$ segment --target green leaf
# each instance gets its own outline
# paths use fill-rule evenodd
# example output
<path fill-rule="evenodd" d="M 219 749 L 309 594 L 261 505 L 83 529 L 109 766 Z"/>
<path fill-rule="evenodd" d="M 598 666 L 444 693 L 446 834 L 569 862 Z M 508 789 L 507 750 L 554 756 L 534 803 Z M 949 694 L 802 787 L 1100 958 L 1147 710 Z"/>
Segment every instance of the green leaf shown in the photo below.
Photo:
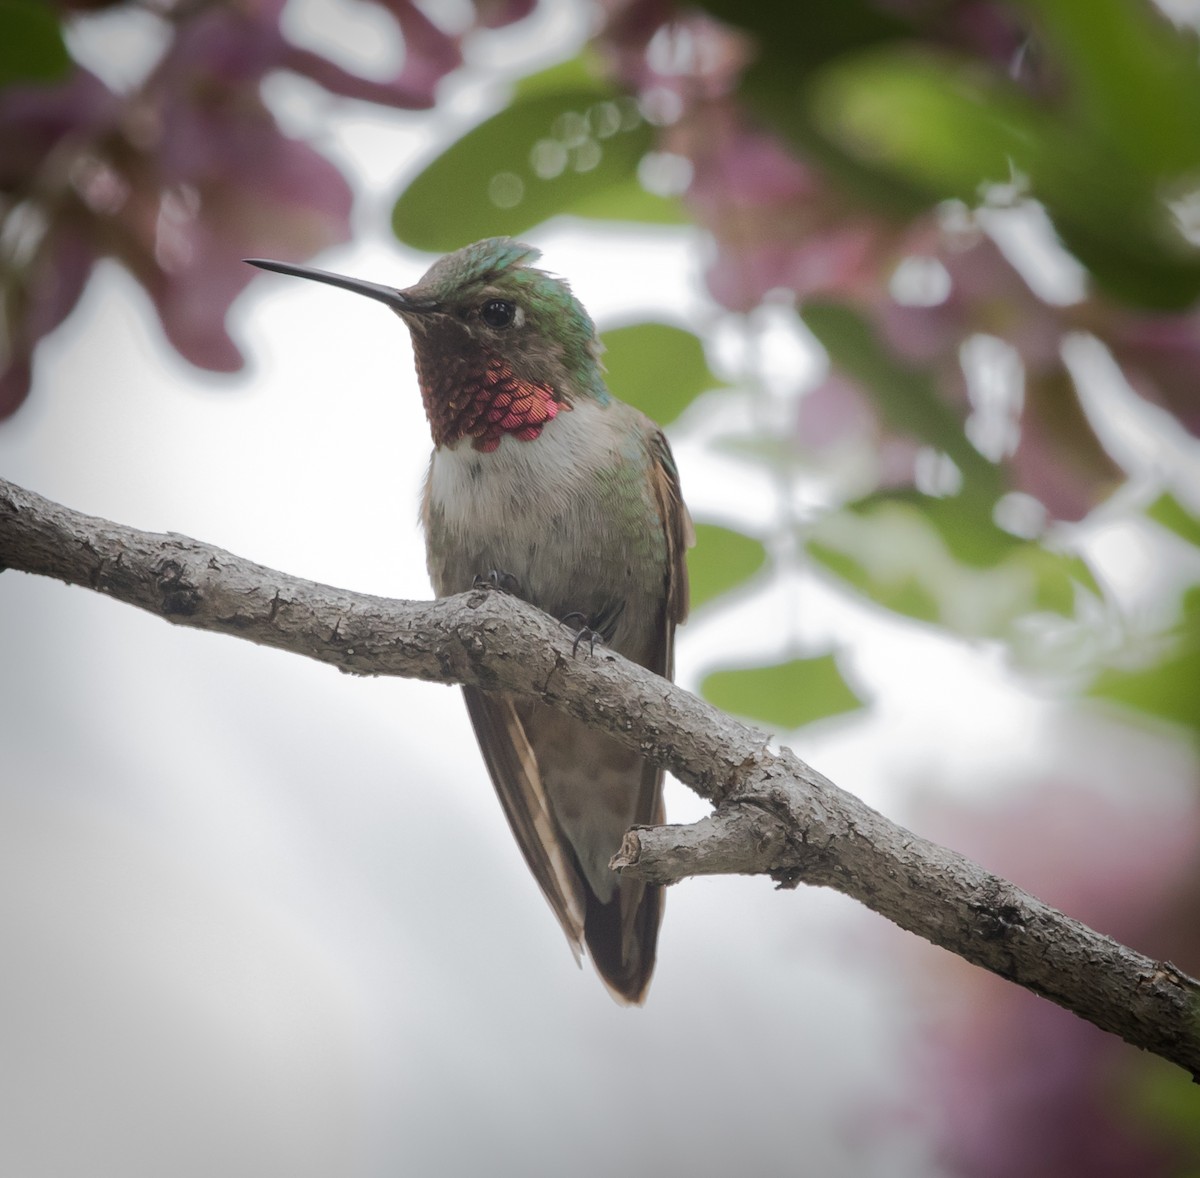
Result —
<path fill-rule="evenodd" d="M 1038 142 L 1030 166 L 1033 193 L 1043 201 L 1065 246 L 1089 269 L 1099 284 L 1126 303 L 1161 311 L 1185 310 L 1200 296 L 1200 252 L 1183 235 L 1167 198 L 1195 198 L 1195 178 L 1144 172 L 1133 166 L 1115 166 L 1112 145 L 1105 139 L 1069 125 L 1050 129 Z"/>
<path fill-rule="evenodd" d="M 1120 1106 L 1128 1110 L 1139 1124 L 1157 1140 L 1170 1143 L 1178 1157 L 1200 1159 L 1200 1089 L 1186 1074 L 1160 1057 L 1144 1054 L 1134 1058 L 1131 1069 L 1121 1079 L 1119 1092 L 1113 1093 Z M 1179 1172 L 1180 1178 L 1195 1177 L 1196 1171 L 1194 1165 L 1190 1168 L 1183 1166 Z M 1193 1014 L 1196 1024 L 1200 1026 L 1200 1007 L 1194 1007 Z"/>
<path fill-rule="evenodd" d="M 763 543 L 740 532 L 716 525 L 699 523 L 695 525 L 696 544 L 687 555 L 691 605 L 694 609 L 731 590 L 749 579 L 765 566 L 767 557 Z"/>
<path fill-rule="evenodd" d="M 1144 174 L 1192 172 L 1200 164 L 1200 124 L 1186 113 L 1200 109 L 1200 82 L 1194 34 L 1180 32 L 1148 5 L 1131 4 L 1126 0 L 1090 0 L 1083 6 L 1076 0 L 1023 0 L 1045 44 L 1061 65 L 1067 84 L 1065 97 L 1073 121 L 1088 128 L 1090 134 L 1108 142 L 1110 158 L 1132 163 Z"/>
<path fill-rule="evenodd" d="M 993 569 L 1006 565 L 1027 567 L 1036 579 L 1036 590 L 1033 600 L 1038 607 L 1069 616 L 1074 612 L 1076 586 L 1082 586 L 1098 598 L 1102 591 L 1089 566 L 1079 557 L 1053 550 L 1037 542 L 1018 537 L 995 524 L 988 502 L 962 495 L 937 498 L 906 489 L 877 497 L 871 496 L 854 505 L 856 511 L 869 510 L 871 504 L 881 499 L 912 506 L 935 528 L 951 556 L 960 563 L 981 570 Z"/>
<path fill-rule="evenodd" d="M 807 545 L 807 550 L 813 558 L 842 580 L 876 603 L 893 612 L 920 621 L 939 623 L 942 619 L 942 608 L 930 588 L 922 582 L 922 574 L 911 570 L 884 572 L 872 566 L 868 561 L 832 545 L 813 539 Z"/>
<path fill-rule="evenodd" d="M 525 79 L 507 107 L 460 138 L 416 176 L 399 196 L 392 213 L 395 236 L 410 246 L 433 252 L 451 251 L 470 241 L 494 235 L 520 235 L 558 213 L 674 224 L 684 219 L 679 202 L 644 191 L 637 179 L 638 164 L 654 143 L 654 131 L 641 116 L 633 99 L 589 75 L 579 58 Z"/>
<path fill-rule="evenodd" d="M 1093 684 L 1089 693 L 1097 697 L 1107 699 L 1146 714 L 1184 726 L 1200 732 L 1200 694 L 1196 691 L 1200 680 L 1200 646 L 1183 649 L 1154 666 L 1135 671 L 1106 670 Z"/>
<path fill-rule="evenodd" d="M 811 556 L 832 573 L 883 607 L 922 621 L 933 622 L 970 636 L 1004 636 L 1017 619 L 1031 612 L 1050 612 L 1073 617 L 1081 590 L 1100 596 L 1100 590 L 1087 564 L 1074 555 L 1055 552 L 1040 544 L 1005 533 L 979 512 L 977 503 L 963 497 L 935 499 L 910 491 L 869 497 L 825 518 L 813 529 L 805 544 Z"/>
<path fill-rule="evenodd" d="M 1029 544 L 996 525 L 986 504 L 959 496 L 931 497 L 914 490 L 904 489 L 882 495 L 868 497 L 853 505 L 854 510 L 868 513 L 876 502 L 902 503 L 917 511 L 935 528 L 952 557 L 963 564 L 982 569 L 994 567 L 1012 552 Z"/>
<path fill-rule="evenodd" d="M 856 49 L 888 41 L 911 37 L 914 31 L 912 24 L 889 12 L 881 11 L 882 6 L 871 0 L 839 0 L 834 4 L 756 4 L 738 0 L 700 0 L 699 6 L 723 22 L 753 33 L 758 41 L 758 56 L 781 59 L 794 86 L 809 70 Z"/>
<path fill-rule="evenodd" d="M 1146 511 L 1146 515 L 1157 523 L 1168 529 L 1195 546 L 1200 546 L 1200 520 L 1190 513 L 1169 493 L 1163 493 Z"/>
<path fill-rule="evenodd" d="M 842 677 L 833 653 L 816 657 L 794 659 L 774 665 L 724 669 L 712 672 L 703 678 L 701 693 L 716 706 L 739 715 L 756 719 L 780 729 L 792 729 L 831 716 L 846 713 L 862 707 L 863 702 Z"/>
<path fill-rule="evenodd" d="M 1165 651 L 1154 663 L 1134 670 L 1110 668 L 1100 674 L 1089 690 L 1091 696 L 1113 701 L 1135 710 L 1200 732 L 1200 642 L 1200 587 L 1194 587 L 1184 597 L 1184 619 L 1169 638 Z"/>
<path fill-rule="evenodd" d="M 580 193 L 569 209 L 563 210 L 575 216 L 601 220 L 615 220 L 639 222 L 651 224 L 680 224 L 687 220 L 679 202 L 666 199 L 645 189 L 635 174 L 631 172 L 628 176 Z"/>
<path fill-rule="evenodd" d="M 524 99 L 575 90 L 586 90 L 600 96 L 612 97 L 617 93 L 603 78 L 603 65 L 586 51 L 517 80 L 513 88 L 514 97 Z"/>
<path fill-rule="evenodd" d="M 604 360 L 609 387 L 622 399 L 631 402 L 662 426 L 674 421 L 699 395 L 721 383 L 710 371 L 700 339 L 693 333 L 664 323 L 648 322 L 611 329 L 601 335 L 605 348 Z"/>
<path fill-rule="evenodd" d="M 847 56 L 832 63 L 814 78 L 809 94 L 816 123 L 845 150 L 876 167 L 884 167 L 940 198 L 952 196 L 975 204 L 985 184 L 1009 182 L 1013 165 L 1027 160 L 1034 130 L 1032 106 L 1015 92 L 992 83 L 988 76 L 947 54 L 890 47 Z"/>
<path fill-rule="evenodd" d="M 65 46 L 59 24 L 53 9 L 41 0 L 0 0 L 0 87 L 22 82 L 47 82 L 66 76 L 71 67 L 71 61 Z"/>

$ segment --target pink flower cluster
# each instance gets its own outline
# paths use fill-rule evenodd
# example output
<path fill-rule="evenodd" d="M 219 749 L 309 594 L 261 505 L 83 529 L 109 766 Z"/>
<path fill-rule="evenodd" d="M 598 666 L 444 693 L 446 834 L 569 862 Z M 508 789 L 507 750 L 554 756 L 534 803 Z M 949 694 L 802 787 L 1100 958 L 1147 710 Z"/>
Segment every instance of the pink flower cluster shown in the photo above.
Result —
<path fill-rule="evenodd" d="M 239 260 L 250 253 L 299 260 L 348 237 L 352 193 L 338 169 L 309 145 L 284 134 L 262 98 L 262 80 L 275 70 L 303 75 L 335 95 L 411 110 L 433 106 L 437 82 L 461 63 L 461 34 L 444 31 L 410 0 L 376 0 L 398 25 L 405 49 L 397 76 L 382 81 L 361 77 L 286 38 L 279 27 L 285 0 L 240 0 L 236 4 L 168 0 L 159 9 L 171 35 L 156 68 L 133 93 L 118 93 L 80 65 L 59 83 L 11 86 L 0 92 L 0 209 L 5 280 L 0 336 L 0 417 L 13 413 L 30 391 L 34 348 L 75 306 L 99 257 L 118 259 L 148 292 L 170 343 L 191 363 L 216 371 L 236 371 L 243 359 L 225 328 L 226 312 L 253 274 Z M 491 27 L 521 19 L 535 0 L 476 0 L 475 24 Z"/>

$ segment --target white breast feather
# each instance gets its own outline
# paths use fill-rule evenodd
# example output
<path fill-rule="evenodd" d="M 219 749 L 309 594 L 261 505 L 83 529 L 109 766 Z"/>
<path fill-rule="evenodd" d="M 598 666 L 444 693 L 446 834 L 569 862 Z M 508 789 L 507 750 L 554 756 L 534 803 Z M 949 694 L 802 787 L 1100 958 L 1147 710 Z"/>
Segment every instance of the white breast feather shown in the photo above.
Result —
<path fill-rule="evenodd" d="M 444 447 L 434 453 L 430 473 L 430 498 L 443 515 L 447 531 L 469 536 L 484 530 L 493 534 L 513 528 L 528 528 L 530 520 L 546 514 L 547 509 L 579 502 L 582 493 L 595 477 L 598 463 L 613 457 L 604 447 L 595 447 L 595 431 L 605 427 L 593 418 L 604 413 L 603 407 L 584 401 L 554 418 L 538 438 L 528 442 L 505 436 L 496 452 L 480 453 L 465 438 L 454 448 Z"/>

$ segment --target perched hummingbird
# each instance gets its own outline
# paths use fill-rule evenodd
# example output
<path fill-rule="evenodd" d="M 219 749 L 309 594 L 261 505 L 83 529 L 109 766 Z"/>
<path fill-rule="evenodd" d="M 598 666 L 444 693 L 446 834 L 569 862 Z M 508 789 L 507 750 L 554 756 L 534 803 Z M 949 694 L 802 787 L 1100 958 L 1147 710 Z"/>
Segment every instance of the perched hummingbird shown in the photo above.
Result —
<path fill-rule="evenodd" d="M 661 675 L 672 675 L 674 627 L 687 616 L 688 596 L 685 551 L 694 538 L 672 455 L 663 433 L 642 413 L 612 396 L 604 382 L 595 325 L 564 281 L 532 266 L 540 251 L 501 236 L 477 242 L 438 260 L 414 287 L 399 289 L 287 263 L 251 259 L 260 268 L 316 280 L 368 296 L 389 306 L 410 328 L 420 388 L 434 444 L 422 505 L 429 574 L 439 597 L 463 592 L 486 578 Z M 578 956 L 584 943 L 612 994 L 626 1003 L 643 1001 L 652 971 L 663 900 L 660 888 L 617 876 L 608 865 L 628 827 L 663 822 L 662 771 L 610 738 L 532 699 L 484 692 L 465 686 L 467 708 L 494 786 L 522 853 Z"/>

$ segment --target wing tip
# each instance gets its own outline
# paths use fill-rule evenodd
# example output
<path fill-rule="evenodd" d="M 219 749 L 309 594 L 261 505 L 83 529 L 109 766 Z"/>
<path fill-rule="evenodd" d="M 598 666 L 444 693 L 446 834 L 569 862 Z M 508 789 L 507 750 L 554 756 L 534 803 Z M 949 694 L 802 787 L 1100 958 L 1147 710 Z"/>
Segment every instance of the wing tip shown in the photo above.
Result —
<path fill-rule="evenodd" d="M 587 917 L 585 925 L 586 946 L 598 975 L 611 996 L 619 1005 L 640 1006 L 645 1002 L 655 966 L 657 937 L 663 910 L 663 888 L 652 885 L 637 884 L 641 894 L 636 897 L 632 920 L 623 911 L 621 890 L 608 903 L 602 903 L 589 889 L 587 897 Z"/>

